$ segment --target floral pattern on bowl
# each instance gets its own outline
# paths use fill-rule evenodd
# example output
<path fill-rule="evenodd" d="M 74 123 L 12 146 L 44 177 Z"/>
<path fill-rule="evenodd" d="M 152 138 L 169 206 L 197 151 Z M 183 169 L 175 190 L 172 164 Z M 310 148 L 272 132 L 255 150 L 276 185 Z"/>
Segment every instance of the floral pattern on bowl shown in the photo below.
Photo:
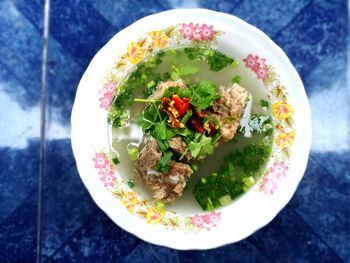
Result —
<path fill-rule="evenodd" d="M 293 124 L 293 107 L 287 103 L 287 94 L 285 88 L 281 85 L 277 73 L 273 67 L 266 64 L 266 59 L 257 55 L 249 54 L 242 61 L 247 69 L 251 70 L 255 74 L 257 79 L 262 81 L 268 93 L 269 98 L 272 104 L 273 121 L 276 135 L 274 141 L 272 158 L 274 159 L 273 166 L 267 168 L 259 183 L 259 190 L 266 194 L 272 194 L 278 187 L 288 168 L 289 151 L 295 136 L 295 130 Z M 188 41 L 193 45 L 207 45 L 218 37 L 222 32 L 207 24 L 181 23 L 163 30 L 158 30 L 147 33 L 145 37 L 141 37 L 137 42 L 131 42 L 127 48 L 127 53 L 118 58 L 114 67 L 107 76 L 104 84 L 99 92 L 103 97 L 98 98 L 101 102 L 100 108 L 108 110 L 112 101 L 114 92 L 116 92 L 118 85 L 130 71 L 130 67 L 138 63 L 162 49 L 173 43 L 184 45 L 188 45 Z M 142 199 L 142 197 L 127 186 L 126 182 L 120 178 L 116 178 L 111 171 L 111 164 L 106 153 L 95 153 L 94 161 L 105 187 L 116 197 L 120 200 L 129 212 L 145 219 L 148 224 L 156 224 L 160 223 L 166 226 L 174 229 L 178 228 L 194 230 L 199 230 L 204 229 L 209 230 L 219 224 L 221 219 L 221 213 L 210 212 L 199 215 L 189 216 L 180 215 L 170 211 L 166 211 L 163 207 L 158 207 L 147 200 Z M 104 162 L 100 160 L 101 156 L 104 156 Z M 99 162 L 103 163 L 102 167 Z M 118 74 L 121 72 L 125 74 Z M 110 181 L 114 179 L 113 183 Z"/>
<path fill-rule="evenodd" d="M 209 249 L 241 240 L 270 222 L 291 198 L 301 179 L 306 167 L 311 141 L 311 130 L 310 111 L 305 91 L 301 79 L 283 51 L 262 32 L 238 18 L 230 15 L 202 9 L 183 9 L 163 12 L 143 18 L 120 32 L 107 43 L 93 59 L 80 81 L 72 113 L 72 147 L 80 176 L 95 202 L 114 222 L 127 231 L 149 242 L 177 249 Z M 122 159 L 118 167 L 114 167 L 112 149 L 109 140 L 107 114 L 115 92 L 119 92 L 122 80 L 141 62 L 160 50 L 182 46 L 199 46 L 215 48 L 229 55 L 238 61 L 237 69 L 242 77 L 242 83 L 249 88 L 256 86 L 267 93 L 270 103 L 268 109 L 271 114 L 274 128 L 272 155 L 262 176 L 250 190 L 229 205 L 212 212 L 202 213 L 194 201 L 186 202 L 191 199 L 190 193 L 173 206 L 165 206 L 145 199 L 146 193 L 143 188 L 136 185 L 133 189 L 128 186 L 129 173 Z M 157 29 L 160 20 L 166 29 Z M 131 136 L 138 136 L 136 131 L 132 131 Z"/>

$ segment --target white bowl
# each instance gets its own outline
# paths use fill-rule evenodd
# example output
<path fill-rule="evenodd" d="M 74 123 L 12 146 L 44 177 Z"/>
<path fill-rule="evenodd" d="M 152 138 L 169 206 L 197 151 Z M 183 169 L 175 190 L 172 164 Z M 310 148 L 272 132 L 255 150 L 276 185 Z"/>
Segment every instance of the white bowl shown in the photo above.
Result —
<path fill-rule="evenodd" d="M 180 9 L 163 12 L 143 18 L 116 34 L 95 56 L 88 67 L 79 84 L 72 113 L 72 145 L 79 173 L 88 190 L 97 204 L 114 222 L 127 231 L 149 242 L 177 249 L 207 249 L 238 241 L 248 236 L 271 221 L 290 199 L 303 175 L 306 167 L 311 140 L 310 109 L 301 79 L 284 52 L 261 31 L 234 16 L 203 9 Z M 274 126 L 274 136 L 273 151 L 262 179 L 240 198 L 234 201 L 229 205 L 213 212 L 203 212 L 196 206 L 194 201 L 179 201 L 179 204 L 161 209 L 154 206 L 154 202 L 144 199 L 148 196 L 140 189 L 133 190 L 125 183 L 132 174 L 124 174 L 122 168 L 111 169 L 111 162 L 109 156 L 110 147 L 108 137 L 107 110 L 114 88 L 132 68 L 140 60 L 163 48 L 190 45 L 209 45 L 222 51 L 240 62 L 238 66 L 245 87 L 265 89 L 271 101 Z M 260 75 L 250 68 L 248 62 L 260 64 Z M 205 29 L 209 30 L 208 35 L 195 33 Z M 191 30 L 184 34 L 183 27 L 187 27 Z M 138 51 L 138 55 L 129 51 L 133 48 Z M 131 131 L 131 136 L 137 136 L 137 131 Z M 191 34 L 196 37 L 188 39 Z"/>

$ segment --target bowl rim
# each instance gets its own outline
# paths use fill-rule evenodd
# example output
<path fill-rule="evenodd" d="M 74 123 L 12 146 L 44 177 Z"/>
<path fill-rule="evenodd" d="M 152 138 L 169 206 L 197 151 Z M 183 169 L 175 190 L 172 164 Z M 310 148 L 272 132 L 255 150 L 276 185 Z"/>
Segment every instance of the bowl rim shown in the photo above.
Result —
<path fill-rule="evenodd" d="M 197 8 L 199 9 L 178 9 L 170 10 L 150 15 L 140 19 L 130 25 L 117 33 L 112 39 L 116 38 L 125 32 L 144 23 L 148 23 L 148 21 L 160 16 L 173 15 L 177 15 L 181 16 L 184 13 L 188 13 L 205 15 L 217 18 L 223 18 L 253 32 L 268 43 L 278 54 L 279 59 L 283 60 L 290 71 L 290 73 L 296 81 L 296 86 L 302 89 L 303 97 L 304 112 L 303 113 L 308 124 L 304 131 L 304 156 L 301 163 L 299 160 L 299 169 L 303 175 L 307 165 L 309 152 L 311 145 L 311 112 L 304 87 L 299 75 L 287 56 L 280 47 L 276 44 L 264 33 L 260 30 L 237 17 L 227 14 L 211 10 Z M 79 174 L 90 195 L 99 208 L 104 211 L 107 216 L 120 227 L 130 233 L 146 241 L 154 244 L 182 250 L 197 249 L 211 249 L 238 241 L 247 237 L 263 227 L 275 218 L 278 213 L 285 207 L 295 192 L 297 187 L 300 182 L 302 174 L 292 186 L 291 192 L 275 212 L 263 220 L 248 233 L 236 240 L 224 238 L 213 241 L 207 240 L 207 243 L 195 243 L 189 246 L 187 242 L 180 242 L 177 240 L 164 243 L 163 240 L 148 236 L 135 230 L 129 222 L 116 218 L 109 213 L 108 205 L 106 205 L 100 195 L 96 195 L 94 191 L 87 186 L 85 178 L 81 174 L 83 164 L 76 162 Z M 71 134 L 72 147 L 74 155 L 77 161 L 78 152 L 76 141 L 76 135 L 77 111 L 77 105 L 75 100 L 72 111 L 71 124 L 72 127 Z M 76 99 L 78 96 L 79 88 L 86 73 L 93 64 L 101 50 L 105 49 L 107 45 L 111 40 L 109 40 L 92 59 L 79 84 Z"/>

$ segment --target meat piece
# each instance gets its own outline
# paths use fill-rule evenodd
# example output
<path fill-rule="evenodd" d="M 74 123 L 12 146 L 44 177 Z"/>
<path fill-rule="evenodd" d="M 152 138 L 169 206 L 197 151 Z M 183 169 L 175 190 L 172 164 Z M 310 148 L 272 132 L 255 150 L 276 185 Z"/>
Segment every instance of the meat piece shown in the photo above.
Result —
<path fill-rule="evenodd" d="M 141 151 L 138 159 L 135 163 L 134 176 L 143 179 L 148 187 L 148 188 L 152 190 L 154 194 L 153 197 L 158 200 L 165 202 L 171 202 L 175 200 L 182 195 L 183 190 L 186 185 L 186 180 L 191 176 L 193 172 L 190 166 L 184 163 L 177 162 L 172 160 L 169 163 L 169 169 L 167 173 L 156 172 L 155 168 L 162 157 L 162 154 L 155 139 L 150 137 Z"/>
<path fill-rule="evenodd" d="M 188 151 L 188 147 L 186 143 L 184 142 L 180 136 L 177 136 L 169 140 L 169 146 L 180 156 L 184 155 L 183 159 L 185 162 L 189 162 L 192 158 L 192 156 L 190 152 Z"/>
<path fill-rule="evenodd" d="M 162 157 L 162 153 L 159 148 L 157 141 L 152 137 L 149 137 L 145 145 L 140 152 L 138 160 L 135 163 L 135 168 L 134 173 L 135 177 L 140 178 L 142 178 L 143 175 L 147 173 L 147 171 L 153 169 L 160 160 Z"/>
<path fill-rule="evenodd" d="M 248 94 L 247 90 L 237 84 L 233 84 L 232 86 L 228 87 L 219 87 L 219 94 L 221 97 L 215 101 L 208 113 L 208 115 L 214 117 L 219 123 L 221 127 L 221 141 L 231 140 L 234 136 L 236 132 L 245 104 Z"/>
<path fill-rule="evenodd" d="M 150 186 L 158 189 L 155 189 L 154 198 L 160 200 L 164 202 L 170 202 L 174 201 L 181 196 L 186 185 L 187 178 L 189 179 L 193 172 L 191 168 L 188 164 L 177 162 L 173 160 L 169 162 L 169 169 L 168 173 L 162 174 L 164 181 L 160 184 Z"/>
<path fill-rule="evenodd" d="M 186 85 L 182 79 L 177 79 L 179 80 L 173 81 L 160 82 L 157 86 L 154 92 L 147 98 L 150 99 L 160 99 L 167 88 L 172 87 L 186 88 Z"/>

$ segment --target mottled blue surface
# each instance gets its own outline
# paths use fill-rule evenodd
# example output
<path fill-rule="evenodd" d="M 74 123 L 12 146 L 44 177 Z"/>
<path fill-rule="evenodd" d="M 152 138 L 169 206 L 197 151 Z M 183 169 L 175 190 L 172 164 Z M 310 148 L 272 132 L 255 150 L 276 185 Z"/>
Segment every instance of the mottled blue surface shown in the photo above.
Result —
<path fill-rule="evenodd" d="M 239 0 L 231 1 L 133 0 L 107 1 L 51 0 L 50 11 L 46 87 L 45 138 L 41 138 L 40 121 L 41 74 L 44 19 L 44 0 L 0 0 L 0 219 L 0 262 L 231 262 L 350 262 L 350 97 L 348 57 L 349 41 L 348 7 L 345 1 L 296 0 L 286 1 L 257 1 Z M 79 80 L 92 57 L 115 33 L 143 16 L 165 10 L 180 7 L 202 7 L 233 14 L 262 29 L 286 52 L 302 77 L 310 101 L 313 118 L 313 142 L 308 166 L 304 177 L 291 201 L 270 224 L 243 241 L 208 251 L 178 251 L 149 244 L 120 229 L 95 205 L 78 175 L 70 145 L 70 112 Z M 39 156 L 41 142 L 45 148 L 43 159 Z M 41 219 L 41 227 L 37 228 L 38 214 Z M 43 183 L 39 196 L 39 182 Z"/>

